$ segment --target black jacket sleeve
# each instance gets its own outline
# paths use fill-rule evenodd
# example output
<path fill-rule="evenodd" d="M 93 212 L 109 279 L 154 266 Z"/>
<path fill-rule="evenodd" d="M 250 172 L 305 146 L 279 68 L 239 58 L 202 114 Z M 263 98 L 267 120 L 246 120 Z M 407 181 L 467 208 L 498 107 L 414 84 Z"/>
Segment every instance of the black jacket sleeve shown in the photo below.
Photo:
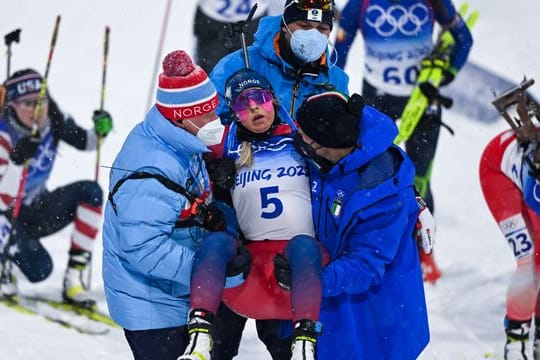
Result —
<path fill-rule="evenodd" d="M 62 140 L 80 150 L 86 150 L 88 138 L 87 130 L 77 125 L 71 116 L 66 116 L 59 108 L 57 104 L 53 99 L 49 98 L 49 115 L 51 122 L 52 131 L 56 142 Z"/>

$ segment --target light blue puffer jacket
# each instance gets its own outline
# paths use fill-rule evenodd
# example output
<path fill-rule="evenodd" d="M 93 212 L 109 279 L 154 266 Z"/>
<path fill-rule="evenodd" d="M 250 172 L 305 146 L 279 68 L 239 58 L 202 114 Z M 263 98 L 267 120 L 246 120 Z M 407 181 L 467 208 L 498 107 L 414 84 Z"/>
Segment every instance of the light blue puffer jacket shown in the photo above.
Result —
<path fill-rule="evenodd" d="M 114 211 L 110 201 L 106 203 L 103 233 L 103 275 L 106 298 L 111 316 L 121 327 L 131 330 L 155 329 L 185 325 L 189 308 L 189 287 L 194 253 L 204 234 L 200 227 L 175 228 L 174 225 L 186 204 L 186 199 L 181 195 L 167 188 L 155 179 L 130 179 L 120 186 L 113 198 L 118 212 Z M 117 182 L 134 171 L 143 171 L 160 174 L 198 195 L 204 191 L 209 192 L 209 178 L 203 165 L 202 154 L 208 150 L 198 138 L 167 121 L 155 107 L 150 110 L 145 119 L 132 130 L 115 160 L 111 171 L 109 191 L 113 189 Z"/>

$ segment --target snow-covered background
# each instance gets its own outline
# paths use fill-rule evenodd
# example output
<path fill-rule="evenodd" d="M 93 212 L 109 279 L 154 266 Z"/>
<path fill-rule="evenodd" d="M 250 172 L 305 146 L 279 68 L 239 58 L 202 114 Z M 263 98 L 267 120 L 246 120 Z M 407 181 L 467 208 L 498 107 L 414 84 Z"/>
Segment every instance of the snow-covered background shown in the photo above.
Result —
<path fill-rule="evenodd" d="M 443 130 L 434 170 L 433 183 L 437 209 L 438 235 L 435 255 L 444 275 L 435 286 L 426 285 L 432 340 L 420 359 L 481 359 L 487 357 L 501 359 L 504 336 L 502 325 L 505 308 L 505 290 L 514 266 L 512 255 L 489 213 L 482 197 L 477 174 L 478 161 L 483 148 L 492 137 L 507 127 L 502 119 L 492 124 L 471 121 L 448 111 L 443 119 L 457 131 L 453 137 Z M 18 28 L 22 29 L 20 44 L 12 44 L 12 71 L 28 66 L 44 72 L 55 16 L 60 14 L 62 19 L 49 77 L 50 91 L 64 111 L 70 112 L 83 125 L 91 127 L 91 112 L 99 106 L 104 27 L 110 25 L 111 35 L 105 106 L 114 116 L 115 130 L 106 140 L 102 148 L 101 165 L 110 165 L 130 129 L 143 118 L 150 86 L 154 77 L 153 69 L 166 0 L 92 0 L 2 1 L 0 13 L 0 36 Z M 538 19 L 540 3 L 536 0 L 490 1 L 470 0 L 471 7 L 480 11 L 480 18 L 473 32 L 475 43 L 470 58 L 476 63 L 517 82 L 525 75 L 540 81 L 540 23 Z M 121 331 L 114 329 L 106 336 L 83 335 L 36 317 L 19 314 L 0 305 L 0 358 L 12 360 L 43 358 L 62 359 L 130 359 L 131 354 Z M 43 240 L 54 257 L 55 269 L 51 277 L 42 283 L 31 285 L 20 278 L 21 292 L 59 296 L 67 257 L 70 228 Z M 173 2 L 163 54 L 176 49 L 193 50 L 192 24 L 196 0 L 177 0 Z M 93 178 L 96 153 L 80 153 L 64 145 L 60 148 L 50 187 L 81 179 Z M 245 332 L 238 359 L 270 359 L 250 322 Z M 351 52 L 347 70 L 351 78 L 350 91 L 360 91 L 362 63 L 362 45 L 360 37 Z M 93 290 L 101 308 L 106 309 L 101 280 L 100 243 L 98 245 L 93 268 Z M 100 183 L 105 189 L 108 185 L 108 170 L 101 167 Z M 6 55 L 0 57 L 0 79 L 5 77 Z M 540 95 L 540 84 L 533 87 L 533 94 Z"/>

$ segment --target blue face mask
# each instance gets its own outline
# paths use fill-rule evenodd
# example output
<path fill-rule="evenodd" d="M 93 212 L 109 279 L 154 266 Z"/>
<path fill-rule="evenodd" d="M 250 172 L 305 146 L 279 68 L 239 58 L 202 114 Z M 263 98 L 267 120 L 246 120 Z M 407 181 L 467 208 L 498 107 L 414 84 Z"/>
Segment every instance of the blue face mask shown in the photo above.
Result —
<path fill-rule="evenodd" d="M 304 29 L 299 29 L 292 33 L 291 34 L 291 49 L 298 59 L 306 63 L 312 62 L 317 60 L 322 56 L 326 49 L 328 42 L 328 37 L 320 32 L 316 29 L 302 30 Z"/>

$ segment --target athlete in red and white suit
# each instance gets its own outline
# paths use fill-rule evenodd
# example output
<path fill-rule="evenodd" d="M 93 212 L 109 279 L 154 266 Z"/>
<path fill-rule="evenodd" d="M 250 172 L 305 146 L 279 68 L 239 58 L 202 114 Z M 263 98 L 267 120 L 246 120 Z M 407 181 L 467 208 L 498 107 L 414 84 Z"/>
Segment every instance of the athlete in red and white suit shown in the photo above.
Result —
<path fill-rule="evenodd" d="M 534 175 L 526 158 L 533 159 L 536 145 L 523 145 L 518 142 L 516 134 L 513 130 L 507 130 L 491 140 L 485 149 L 480 160 L 480 181 L 485 199 L 491 212 L 514 254 L 517 265 L 508 287 L 505 326 L 509 341 L 514 341 L 526 343 L 532 318 L 535 314 L 537 328 L 540 324 L 540 304 L 538 300 L 540 261 L 540 253 L 534 249 L 540 249 L 540 181 Z"/>

